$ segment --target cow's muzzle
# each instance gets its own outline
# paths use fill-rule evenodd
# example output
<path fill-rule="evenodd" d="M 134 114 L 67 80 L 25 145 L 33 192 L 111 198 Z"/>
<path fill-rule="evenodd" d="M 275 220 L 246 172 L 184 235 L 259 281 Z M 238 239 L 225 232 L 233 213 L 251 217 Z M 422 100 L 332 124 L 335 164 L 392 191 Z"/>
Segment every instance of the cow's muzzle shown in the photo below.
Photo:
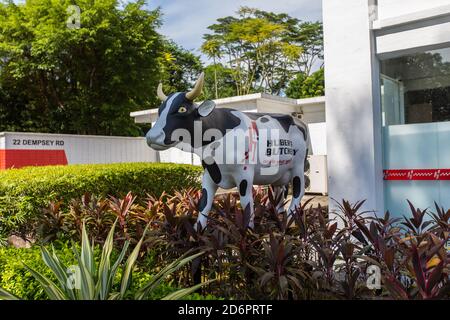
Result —
<path fill-rule="evenodd" d="M 166 150 L 174 146 L 174 144 L 165 144 L 164 139 L 165 141 L 165 137 L 163 132 L 158 132 L 155 130 L 151 130 L 147 133 L 146 137 L 146 141 L 149 146 L 153 149 L 159 151 Z"/>

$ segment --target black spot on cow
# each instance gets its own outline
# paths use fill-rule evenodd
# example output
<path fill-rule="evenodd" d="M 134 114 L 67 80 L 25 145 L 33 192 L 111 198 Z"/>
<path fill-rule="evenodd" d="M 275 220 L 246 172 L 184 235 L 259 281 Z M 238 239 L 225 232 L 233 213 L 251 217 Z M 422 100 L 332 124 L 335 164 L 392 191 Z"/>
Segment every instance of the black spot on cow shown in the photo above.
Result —
<path fill-rule="evenodd" d="M 305 141 L 307 140 L 307 136 L 306 129 L 301 126 L 297 125 L 297 127 L 302 133 Z"/>
<path fill-rule="evenodd" d="M 248 184 L 247 179 L 246 181 L 245 179 L 241 181 L 239 187 L 239 191 L 241 196 L 245 196 L 246 194 Z"/>
<path fill-rule="evenodd" d="M 301 181 L 300 177 L 296 176 L 293 180 L 293 196 L 294 198 L 298 198 L 300 196 L 301 188 Z"/>
<path fill-rule="evenodd" d="M 200 212 L 203 211 L 207 204 L 207 201 L 208 195 L 207 191 L 204 187 L 202 190 L 202 195 L 201 197 L 198 205 L 198 209 Z"/>
<path fill-rule="evenodd" d="M 241 122 L 241 119 L 233 114 L 234 109 L 219 108 L 221 109 L 214 109 L 208 116 L 204 117 L 200 117 L 196 111 L 184 119 L 182 123 L 177 122 L 168 130 L 183 129 L 187 130 L 192 138 L 191 141 L 191 146 L 196 148 L 200 146 L 194 143 L 201 140 L 201 146 L 208 145 L 225 136 L 228 130 L 231 130 L 239 126 Z M 205 132 L 210 129 L 218 130 L 222 136 L 216 137 L 212 136 L 210 142 L 202 139 L 195 139 L 194 134 L 194 125 L 195 121 L 202 121 L 202 138 Z"/>
<path fill-rule="evenodd" d="M 207 116 L 201 118 L 203 131 L 210 129 L 215 129 L 220 131 L 223 137 L 227 132 L 227 131 L 235 128 L 239 126 L 241 122 L 241 119 L 233 114 L 232 112 L 237 110 L 225 108 L 218 108 L 220 109 L 215 109 Z M 207 142 L 208 144 L 212 142 Z"/>
<path fill-rule="evenodd" d="M 250 119 L 255 121 L 260 119 L 261 122 L 263 122 L 263 119 L 267 119 L 269 116 L 276 120 L 283 128 L 286 132 L 289 132 L 290 127 L 295 124 L 294 120 L 290 115 L 280 114 L 274 114 L 254 113 L 245 113 Z"/>
<path fill-rule="evenodd" d="M 214 183 L 219 184 L 222 179 L 221 173 L 219 168 L 216 162 L 212 159 L 204 159 L 203 161 L 202 159 L 202 164 L 203 168 L 207 170 L 212 179 Z"/>

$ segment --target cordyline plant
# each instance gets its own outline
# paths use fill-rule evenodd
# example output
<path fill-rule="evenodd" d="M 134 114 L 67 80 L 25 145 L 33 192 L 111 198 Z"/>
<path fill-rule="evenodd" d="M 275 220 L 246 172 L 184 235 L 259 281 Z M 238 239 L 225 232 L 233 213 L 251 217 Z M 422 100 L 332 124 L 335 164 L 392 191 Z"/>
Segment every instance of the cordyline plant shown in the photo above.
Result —
<path fill-rule="evenodd" d="M 446 212 L 436 204 L 437 213 L 431 215 L 432 219 L 426 220 L 427 210 L 416 209 L 408 200 L 411 211 L 411 217 L 404 217 L 400 219 L 391 219 L 388 211 L 383 218 L 365 218 L 352 208 L 349 203 L 344 201 L 342 207 L 342 211 L 350 221 L 355 224 L 359 233 L 358 237 L 362 242 L 367 243 L 370 250 L 366 250 L 365 254 L 359 257 L 376 265 L 381 269 L 385 291 L 384 295 L 396 299 L 436 299 L 449 298 L 450 286 L 449 277 L 450 273 L 449 252 L 444 246 L 449 239 L 449 228 L 450 210 Z"/>
<path fill-rule="evenodd" d="M 90 197 L 73 202 L 68 209 L 53 205 L 50 211 L 54 217 L 46 228 L 63 237 L 77 237 L 80 232 L 80 221 L 89 217 L 86 227 L 94 231 L 96 243 L 106 242 L 102 223 L 111 225 L 116 218 L 121 222 L 115 232 L 116 246 L 128 241 L 138 243 L 148 224 L 149 230 L 142 248 L 153 251 L 158 266 L 173 260 L 194 249 L 205 252 L 174 272 L 173 279 L 177 279 L 178 285 L 186 287 L 213 279 L 218 279 L 202 288 L 203 292 L 218 296 L 245 299 L 430 299 L 449 298 L 449 253 L 444 244 L 449 240 L 449 224 L 450 212 L 436 206 L 435 213 L 415 208 L 410 202 L 411 216 L 393 219 L 388 211 L 383 217 L 377 217 L 371 212 L 362 211 L 363 201 L 352 204 L 346 201 L 338 203 L 338 211 L 330 216 L 326 207 L 312 207 L 308 201 L 296 209 L 289 219 L 278 210 L 284 199 L 274 194 L 271 189 L 254 189 L 255 221 L 254 231 L 246 227 L 249 219 L 249 208 L 241 208 L 238 194 L 231 193 L 217 197 L 210 215 L 207 228 L 197 230 L 193 227 L 199 213 L 197 207 L 201 194 L 199 190 L 191 189 L 178 192 L 172 196 L 165 194 L 157 198 L 149 196 L 142 204 L 131 194 L 123 198 L 97 199 Z M 369 277 L 368 270 L 376 265 L 381 273 L 381 289 L 369 290 L 367 283 Z"/>
<path fill-rule="evenodd" d="M 132 280 L 132 273 L 135 265 L 144 239 L 142 237 L 124 263 L 123 263 L 130 242 L 126 241 L 120 253 L 115 261 L 110 258 L 113 251 L 113 238 L 117 220 L 110 230 L 102 249 L 100 263 L 96 264 L 94 257 L 95 244 L 90 244 L 84 223 L 82 227 L 82 233 L 81 252 L 74 244 L 73 249 L 78 263 L 75 274 L 71 276 L 67 271 L 68 269 L 58 257 L 52 247 L 52 254 L 45 247 L 41 247 L 42 258 L 57 279 L 56 283 L 44 275 L 25 265 L 27 269 L 37 281 L 51 300 L 119 300 L 130 298 L 137 300 L 148 299 L 149 295 L 171 274 L 202 255 L 202 252 L 189 256 L 185 255 L 166 266 L 158 273 L 152 277 L 150 281 L 139 288 L 133 296 L 129 297 Z M 162 300 L 173 300 L 180 299 L 198 290 L 203 284 L 199 284 L 193 287 L 179 290 L 166 296 Z M 15 300 L 19 298 L 0 288 L 0 299 Z M 118 289 L 115 288 L 115 279 L 120 271 L 120 284 Z"/>

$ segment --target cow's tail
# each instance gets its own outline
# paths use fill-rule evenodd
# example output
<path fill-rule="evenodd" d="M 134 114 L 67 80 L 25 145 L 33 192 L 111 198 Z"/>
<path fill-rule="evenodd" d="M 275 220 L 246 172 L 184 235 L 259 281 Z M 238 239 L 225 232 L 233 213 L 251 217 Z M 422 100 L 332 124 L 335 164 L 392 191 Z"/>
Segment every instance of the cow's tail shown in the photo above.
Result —
<path fill-rule="evenodd" d="M 294 116 L 294 121 L 295 123 L 303 134 L 305 140 L 306 148 L 306 152 L 304 162 L 305 184 L 305 188 L 309 188 L 310 182 L 307 174 L 310 168 L 310 164 L 308 159 L 308 155 L 312 154 L 312 147 L 310 133 L 308 127 L 308 125 L 303 121 L 295 117 Z"/>

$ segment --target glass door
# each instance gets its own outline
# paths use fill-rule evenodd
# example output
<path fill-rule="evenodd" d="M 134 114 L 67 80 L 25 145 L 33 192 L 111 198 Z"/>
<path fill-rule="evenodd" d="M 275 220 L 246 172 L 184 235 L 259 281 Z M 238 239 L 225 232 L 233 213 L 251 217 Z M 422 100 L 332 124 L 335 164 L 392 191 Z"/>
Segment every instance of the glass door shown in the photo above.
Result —
<path fill-rule="evenodd" d="M 442 49 L 381 61 L 381 80 L 384 163 L 385 209 L 390 211 L 393 215 L 398 216 L 409 214 L 409 207 L 406 200 L 410 200 L 416 207 L 434 209 L 434 201 L 445 208 L 450 208 L 450 49 Z"/>

